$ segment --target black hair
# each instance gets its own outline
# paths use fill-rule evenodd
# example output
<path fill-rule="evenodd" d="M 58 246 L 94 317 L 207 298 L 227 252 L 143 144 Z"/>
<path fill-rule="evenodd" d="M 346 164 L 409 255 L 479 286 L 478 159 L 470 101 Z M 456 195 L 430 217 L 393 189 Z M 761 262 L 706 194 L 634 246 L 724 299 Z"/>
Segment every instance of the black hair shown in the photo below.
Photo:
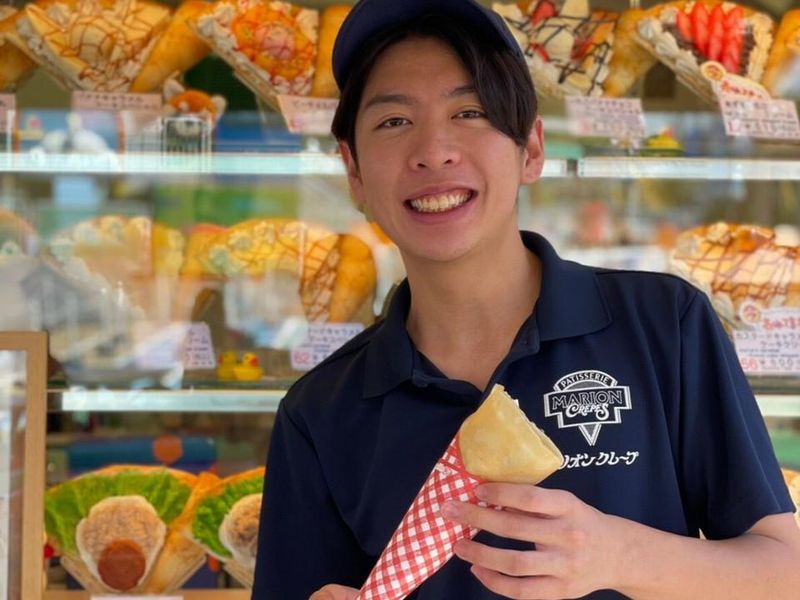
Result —
<path fill-rule="evenodd" d="M 364 45 L 358 59 L 350 65 L 350 71 L 344 84 L 332 125 L 332 133 L 339 140 L 347 143 L 356 162 L 355 132 L 357 115 L 364 89 L 371 71 L 380 55 L 391 46 L 409 37 L 415 36 L 437 38 L 453 48 L 471 76 L 481 105 L 493 127 L 510 138 L 522 149 L 526 146 L 537 112 L 537 101 L 530 74 L 522 59 L 494 38 L 467 22 L 449 15 L 438 13 L 426 13 L 414 19 L 391 27 L 372 36 Z"/>

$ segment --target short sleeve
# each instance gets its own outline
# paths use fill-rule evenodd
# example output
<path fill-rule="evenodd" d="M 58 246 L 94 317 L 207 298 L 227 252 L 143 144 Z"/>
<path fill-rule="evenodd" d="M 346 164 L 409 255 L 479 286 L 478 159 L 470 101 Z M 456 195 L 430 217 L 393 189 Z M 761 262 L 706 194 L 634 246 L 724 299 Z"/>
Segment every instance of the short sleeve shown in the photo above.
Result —
<path fill-rule="evenodd" d="M 697 291 L 681 319 L 681 416 L 679 465 L 687 503 L 692 519 L 709 539 L 725 539 L 743 534 L 763 517 L 794 510 L 780 471 L 764 421 L 732 345 L 705 295 Z"/>
<path fill-rule="evenodd" d="M 255 577 L 252 600 L 306 600 L 315 591 L 330 582 L 360 588 L 370 569 L 371 563 L 358 546 L 352 533 L 343 521 L 330 494 L 313 445 L 301 428 L 291 419 L 283 402 L 278 411 L 270 445 L 261 515 Z"/>

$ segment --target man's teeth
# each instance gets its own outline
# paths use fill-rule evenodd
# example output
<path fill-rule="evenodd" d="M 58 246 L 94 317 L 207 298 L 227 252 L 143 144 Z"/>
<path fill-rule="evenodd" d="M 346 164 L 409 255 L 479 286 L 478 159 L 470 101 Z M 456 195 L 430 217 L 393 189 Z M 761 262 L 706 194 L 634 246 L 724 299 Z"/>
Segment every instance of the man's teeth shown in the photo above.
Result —
<path fill-rule="evenodd" d="M 464 204 L 471 196 L 471 192 L 460 192 L 458 193 L 445 194 L 436 196 L 428 196 L 421 198 L 410 200 L 410 204 L 413 209 L 419 212 L 431 213 L 442 212 L 454 209 Z"/>

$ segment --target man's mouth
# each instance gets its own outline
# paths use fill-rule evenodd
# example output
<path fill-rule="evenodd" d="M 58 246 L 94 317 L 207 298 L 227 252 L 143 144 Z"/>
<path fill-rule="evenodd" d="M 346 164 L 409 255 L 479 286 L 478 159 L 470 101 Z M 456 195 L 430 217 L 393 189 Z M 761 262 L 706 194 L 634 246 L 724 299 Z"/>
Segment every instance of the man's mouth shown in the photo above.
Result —
<path fill-rule="evenodd" d="M 475 196 L 475 192 L 471 190 L 458 190 L 439 194 L 435 194 L 423 196 L 406 201 L 406 205 L 416 212 L 423 213 L 440 213 L 456 209 L 468 202 Z"/>

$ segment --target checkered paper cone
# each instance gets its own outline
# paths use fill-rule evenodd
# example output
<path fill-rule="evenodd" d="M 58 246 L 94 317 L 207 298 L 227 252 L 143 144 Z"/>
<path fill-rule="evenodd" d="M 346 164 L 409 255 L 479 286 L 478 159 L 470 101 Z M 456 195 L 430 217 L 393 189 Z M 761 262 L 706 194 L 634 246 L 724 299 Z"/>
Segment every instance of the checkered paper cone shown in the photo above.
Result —
<path fill-rule="evenodd" d="M 454 555 L 453 546 L 457 541 L 474 537 L 479 530 L 458 524 L 443 518 L 440 513 L 442 504 L 451 500 L 479 504 L 473 489 L 483 481 L 467 472 L 464 467 L 456 436 L 435 466 L 381 555 L 362 588 L 356 600 L 400 600 L 404 598 L 442 567 Z"/>

